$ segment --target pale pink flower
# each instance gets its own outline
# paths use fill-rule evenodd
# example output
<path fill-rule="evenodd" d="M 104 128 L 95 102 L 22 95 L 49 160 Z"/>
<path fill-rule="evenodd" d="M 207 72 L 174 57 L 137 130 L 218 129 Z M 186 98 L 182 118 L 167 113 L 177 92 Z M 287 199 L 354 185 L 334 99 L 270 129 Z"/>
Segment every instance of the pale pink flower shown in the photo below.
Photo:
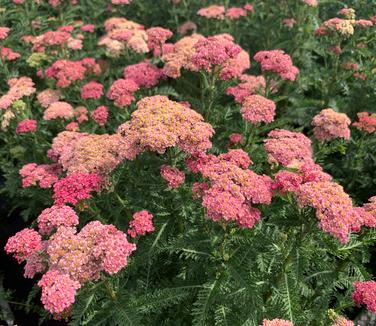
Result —
<path fill-rule="evenodd" d="M 133 217 L 129 224 L 129 228 L 127 232 L 133 239 L 137 236 L 141 235 L 145 235 L 146 233 L 153 232 L 154 230 L 153 221 L 152 223 L 153 216 L 151 213 L 146 210 L 142 210 L 133 214 Z"/>

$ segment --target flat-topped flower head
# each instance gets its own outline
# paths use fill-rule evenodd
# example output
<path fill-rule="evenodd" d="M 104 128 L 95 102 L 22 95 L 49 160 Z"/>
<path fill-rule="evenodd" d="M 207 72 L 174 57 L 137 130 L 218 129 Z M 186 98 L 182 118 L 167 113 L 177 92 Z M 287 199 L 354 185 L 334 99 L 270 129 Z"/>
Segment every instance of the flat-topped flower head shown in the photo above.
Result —
<path fill-rule="evenodd" d="M 258 51 L 254 57 L 254 60 L 260 63 L 263 72 L 270 71 L 278 74 L 282 79 L 286 80 L 295 81 L 296 77 L 299 72 L 299 69 L 293 65 L 291 58 L 288 54 L 281 50 L 273 50 L 269 51 Z"/>
<path fill-rule="evenodd" d="M 52 206 L 52 207 L 44 209 L 38 217 L 37 219 L 39 231 L 42 234 L 47 235 L 51 233 L 55 229 L 61 226 L 65 226 L 67 227 L 74 226 L 78 225 L 79 221 L 78 217 L 75 211 L 71 207 L 63 205 L 60 206 L 56 205 Z"/>
<path fill-rule="evenodd" d="M 151 213 L 146 210 L 142 210 L 133 214 L 133 217 L 129 224 L 129 228 L 127 232 L 133 239 L 137 236 L 141 235 L 145 235 L 146 233 L 153 232 L 154 230 L 153 221 L 152 223 L 153 216 Z"/>
<path fill-rule="evenodd" d="M 157 67 L 149 62 L 145 61 L 137 64 L 130 65 L 125 67 L 123 74 L 125 79 L 129 79 L 134 81 L 137 85 L 141 87 L 150 88 L 156 85 L 163 76 L 162 70 Z"/>
<path fill-rule="evenodd" d="M 376 282 L 374 281 L 356 281 L 358 282 L 354 282 L 354 285 L 355 289 L 352 296 L 355 303 L 358 305 L 364 304 L 370 312 L 376 313 Z"/>
<path fill-rule="evenodd" d="M 35 186 L 39 185 L 39 187 L 44 188 L 51 188 L 53 184 L 57 182 L 59 174 L 62 172 L 61 166 L 58 164 L 45 164 L 39 165 L 35 163 L 30 163 L 25 165 L 20 169 L 19 174 L 22 179 L 22 185 L 24 189 L 31 186 Z"/>
<path fill-rule="evenodd" d="M 109 114 L 107 106 L 99 106 L 92 112 L 91 116 L 94 121 L 100 126 L 104 126 L 106 124 Z"/>
<path fill-rule="evenodd" d="M 90 173 L 78 173 L 73 173 L 64 178 L 61 179 L 55 183 L 53 187 L 54 193 L 53 198 L 56 205 L 62 205 L 66 203 L 70 204 L 75 205 L 81 201 L 92 198 L 91 193 L 100 191 L 103 179 L 96 174 Z"/>
<path fill-rule="evenodd" d="M 243 119 L 252 123 L 257 123 L 262 122 L 269 123 L 274 121 L 276 106 L 274 102 L 260 95 L 251 95 L 244 98 L 242 102 L 241 112 Z"/>
<path fill-rule="evenodd" d="M 212 5 L 207 7 L 199 9 L 197 13 L 200 16 L 210 19 L 214 19 L 223 20 L 225 16 L 225 8 L 224 6 L 216 5 Z"/>
<path fill-rule="evenodd" d="M 264 90 L 266 86 L 266 82 L 264 76 L 241 75 L 240 78 L 240 83 L 235 86 L 227 88 L 226 94 L 234 96 L 235 102 L 241 104 L 245 98 L 251 95 L 257 94 L 259 92 Z"/>
<path fill-rule="evenodd" d="M 359 112 L 358 114 L 357 112 L 358 121 L 353 123 L 352 125 L 359 130 L 364 131 L 370 134 L 374 133 L 376 130 L 376 115 L 371 115 L 367 112 Z"/>
<path fill-rule="evenodd" d="M 211 147 L 210 137 L 215 133 L 211 125 L 203 121 L 203 117 L 195 111 L 180 103 L 170 100 L 165 96 L 159 96 L 145 97 L 137 103 L 137 109 L 133 112 L 130 120 L 123 124 L 118 128 L 118 132 L 124 137 L 128 144 L 124 151 L 128 150 L 130 155 L 126 158 L 132 159 L 139 153 L 146 151 L 155 151 L 162 154 L 170 147 L 178 146 L 182 151 L 190 153 L 203 152 Z"/>
<path fill-rule="evenodd" d="M 34 133 L 37 129 L 37 121 L 32 119 L 24 119 L 18 124 L 16 128 L 16 132 L 17 134 Z"/>
<path fill-rule="evenodd" d="M 119 79 L 114 81 L 109 90 L 107 96 L 110 100 L 114 100 L 115 106 L 120 107 L 127 106 L 131 104 L 135 99 L 133 95 L 139 88 L 139 86 L 134 80 L 130 79 Z"/>
<path fill-rule="evenodd" d="M 294 325 L 291 321 L 279 319 L 268 320 L 264 319 L 263 322 L 262 326 L 294 326 Z"/>
<path fill-rule="evenodd" d="M 185 179 L 185 175 L 183 171 L 181 171 L 174 167 L 165 164 L 161 166 L 160 171 L 162 178 L 167 181 L 168 185 L 172 188 L 177 188 L 182 184 L 184 183 Z"/>
<path fill-rule="evenodd" d="M 42 250 L 43 246 L 42 245 L 42 239 L 39 233 L 31 229 L 26 228 L 16 233 L 14 236 L 9 238 L 5 246 L 5 251 L 9 254 L 13 254 L 13 257 L 20 263 L 26 259 L 34 252 Z"/>
<path fill-rule="evenodd" d="M 338 138 L 342 138 L 348 140 L 350 137 L 350 131 L 349 126 L 351 122 L 347 115 L 343 113 L 339 113 L 330 108 L 323 110 L 313 118 L 312 123 L 314 127 L 313 131 L 316 138 L 320 141 L 325 141 L 332 140 Z"/>
<path fill-rule="evenodd" d="M 60 101 L 61 93 L 59 90 L 47 89 L 43 91 L 42 91 L 37 95 L 37 99 L 40 105 L 45 109 L 49 107 L 52 103 Z"/>
<path fill-rule="evenodd" d="M 302 162 L 306 161 L 311 160 L 312 156 L 312 152 L 311 143 L 310 139 L 303 134 L 298 132 L 293 132 L 288 130 L 280 129 L 275 129 L 268 133 L 268 138 L 264 140 L 264 147 L 268 154 L 269 161 L 272 163 L 278 163 L 287 166 L 294 163 L 298 162 Z"/>
<path fill-rule="evenodd" d="M 70 104 L 66 102 L 59 101 L 51 104 L 50 105 L 44 112 L 43 119 L 47 121 L 49 120 L 64 119 L 70 119 L 74 117 L 74 113 L 73 108 Z"/>
<path fill-rule="evenodd" d="M 97 82 L 93 81 L 90 82 L 81 87 L 80 92 L 81 90 L 81 97 L 83 100 L 90 99 L 98 99 L 102 97 L 103 93 L 103 85 Z"/>

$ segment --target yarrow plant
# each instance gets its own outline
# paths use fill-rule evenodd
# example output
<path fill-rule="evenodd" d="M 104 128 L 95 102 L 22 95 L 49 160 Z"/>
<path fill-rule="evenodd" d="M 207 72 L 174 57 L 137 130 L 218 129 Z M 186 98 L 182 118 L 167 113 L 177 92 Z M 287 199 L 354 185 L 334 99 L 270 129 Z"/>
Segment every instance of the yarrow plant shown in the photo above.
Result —
<path fill-rule="evenodd" d="M 319 1 L 313 0 L 279 1 L 266 0 L 214 2 L 171 0 L 152 6 L 149 1 L 16 0 L 3 2 L 0 9 L 0 103 L 0 186 L 3 248 L 6 254 L 0 272 L 0 324 L 50 324 L 52 318 L 69 325 L 156 325 L 353 326 L 376 312 L 375 262 L 376 226 L 376 138 L 375 91 L 376 12 L 372 1 Z M 20 266 L 27 283 L 15 278 Z M 374 325 L 373 317 L 364 324 Z"/>

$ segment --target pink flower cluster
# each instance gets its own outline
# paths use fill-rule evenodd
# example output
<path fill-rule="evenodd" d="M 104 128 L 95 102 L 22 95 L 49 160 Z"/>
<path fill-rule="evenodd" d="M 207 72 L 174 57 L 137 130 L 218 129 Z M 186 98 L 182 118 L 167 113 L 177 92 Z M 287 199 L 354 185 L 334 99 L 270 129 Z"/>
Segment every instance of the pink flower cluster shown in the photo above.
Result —
<path fill-rule="evenodd" d="M 47 121 L 51 120 L 62 119 L 70 119 L 74 117 L 74 113 L 73 108 L 69 103 L 65 102 L 57 101 L 59 102 L 53 102 L 44 112 L 43 119 Z"/>
<path fill-rule="evenodd" d="M 73 83 L 79 80 L 83 80 L 87 75 L 92 74 L 98 75 L 101 73 L 101 69 L 99 65 L 95 62 L 95 59 L 91 58 L 86 58 L 78 61 L 58 60 L 53 63 L 50 67 L 46 69 L 45 74 L 47 78 L 53 79 L 57 81 L 56 86 L 61 88 L 65 88 L 69 86 Z"/>
<path fill-rule="evenodd" d="M 355 282 L 354 281 L 354 285 L 355 289 L 352 296 L 354 301 L 357 305 L 361 305 L 362 304 L 366 305 L 368 310 L 374 313 L 376 313 L 376 282 L 374 281 L 367 281 L 365 282 L 359 281 Z"/>
<path fill-rule="evenodd" d="M 106 124 L 108 117 L 109 114 L 108 109 L 106 106 L 99 106 L 92 112 L 91 116 L 94 121 L 100 126 L 104 126 Z"/>
<path fill-rule="evenodd" d="M 5 47 L 0 47 L 0 56 L 2 60 L 13 61 L 21 57 L 21 54 L 12 50 L 12 49 Z"/>
<path fill-rule="evenodd" d="M 211 5 L 207 7 L 199 9 L 197 13 L 200 16 L 204 17 L 208 19 L 212 19 L 223 20 L 225 17 L 230 19 L 231 20 L 238 20 L 239 18 L 247 16 L 247 11 L 253 11 L 253 9 L 252 5 L 248 4 L 243 7 L 245 8 L 237 7 L 231 7 L 226 10 L 224 6 L 216 5 Z"/>
<path fill-rule="evenodd" d="M 91 193 L 95 191 L 95 192 L 99 192 L 101 189 L 102 181 L 103 181 L 101 177 L 95 174 L 85 173 L 73 173 L 61 179 L 54 184 L 53 189 L 54 193 L 53 198 L 56 205 L 62 205 L 68 203 L 75 205 L 81 201 L 91 198 Z"/>
<path fill-rule="evenodd" d="M 11 29 L 7 27 L 0 26 L 0 40 L 3 40 L 7 38 L 9 33 Z"/>
<path fill-rule="evenodd" d="M 146 210 L 142 210 L 133 214 L 133 219 L 130 221 L 129 226 L 127 233 L 133 238 L 134 238 L 140 235 L 145 235 L 146 233 L 153 232 L 154 230 L 153 221 L 152 223 L 153 216 L 151 213 Z"/>
<path fill-rule="evenodd" d="M 250 206 L 253 204 L 270 204 L 272 197 L 272 182 L 271 178 L 265 175 L 258 175 L 247 167 L 252 163 L 247 153 L 240 149 L 235 149 L 219 156 L 209 155 L 203 155 L 196 159 L 194 158 L 187 161 L 188 167 L 194 172 L 199 172 L 210 181 L 210 187 L 207 189 L 199 187 L 203 193 L 203 205 L 207 210 L 208 217 L 215 221 L 235 221 L 241 228 L 252 228 L 255 223 L 260 219 L 261 213 L 257 208 Z"/>
<path fill-rule="evenodd" d="M 252 123 L 257 123 L 262 122 L 269 123 L 274 121 L 276 106 L 274 102 L 260 95 L 250 95 L 243 99 L 241 108 L 241 112 L 243 119 Z"/>
<path fill-rule="evenodd" d="M 38 285 L 42 290 L 41 296 L 41 300 L 46 310 L 47 310 L 53 314 L 61 314 L 66 310 L 74 303 L 75 299 L 76 292 L 81 286 L 79 282 L 71 279 L 68 274 L 64 274 L 55 269 L 47 271 L 38 283 Z"/>
<path fill-rule="evenodd" d="M 227 39 L 226 35 L 218 35 L 216 36 L 211 36 L 207 38 L 200 40 L 194 45 L 195 53 L 192 57 L 192 62 L 197 68 L 207 70 L 205 71 L 210 71 L 212 66 L 216 66 L 224 64 L 227 60 L 235 58 L 241 51 L 241 47 L 233 42 L 231 37 Z"/>
<path fill-rule="evenodd" d="M 129 79 L 132 80 L 140 87 L 150 88 L 155 86 L 163 76 L 162 70 L 157 67 L 149 62 L 145 61 L 137 64 L 130 65 L 125 67 L 123 74 L 125 79 Z"/>
<path fill-rule="evenodd" d="M 359 112 L 358 114 L 357 112 L 358 121 L 353 123 L 353 126 L 359 130 L 365 131 L 370 134 L 375 132 L 376 128 L 376 115 L 371 115 L 367 112 Z"/>
<path fill-rule="evenodd" d="M 37 185 L 38 183 L 41 188 L 48 188 L 52 187 L 52 185 L 58 181 L 58 176 L 61 172 L 61 166 L 58 164 L 48 164 L 38 165 L 35 163 L 30 163 L 25 165 L 20 169 L 19 173 L 22 178 L 22 185 L 24 188 Z"/>
<path fill-rule="evenodd" d="M 262 326 L 294 326 L 294 325 L 291 321 L 279 319 L 268 320 L 264 319 L 263 322 Z"/>
<path fill-rule="evenodd" d="M 126 147 L 128 141 L 118 134 L 111 135 L 105 134 L 90 134 L 74 132 L 65 132 L 60 133 L 54 138 L 50 152 L 50 156 L 60 163 L 64 170 L 69 174 L 77 172 L 86 173 L 94 173 L 105 177 L 127 156 Z"/>
<path fill-rule="evenodd" d="M 248 96 L 253 95 L 260 91 L 264 90 L 266 86 L 265 78 L 263 76 L 241 75 L 239 84 L 235 86 L 227 88 L 226 94 L 234 96 L 236 102 L 241 104 L 244 99 Z"/>
<path fill-rule="evenodd" d="M 169 30 L 161 27 L 153 27 L 146 30 L 147 40 L 147 45 L 149 49 L 149 50 L 153 50 L 154 54 L 154 56 L 159 56 L 162 52 L 164 43 L 174 34 Z"/>
<path fill-rule="evenodd" d="M 113 274 L 118 272 L 127 265 L 129 255 L 136 249 L 135 245 L 128 242 L 125 234 L 117 229 L 112 225 L 104 225 L 98 221 L 89 222 L 78 234 L 76 228 L 66 226 L 78 224 L 78 219 L 73 210 L 65 206 L 54 206 L 49 209 L 43 211 L 38 220 L 41 233 L 48 234 L 53 228 L 58 227 L 56 232 L 47 241 L 42 241 L 41 235 L 37 231 L 30 229 L 24 229 L 8 239 L 5 249 L 8 254 L 12 254 L 20 263 L 26 260 L 25 277 L 33 277 L 38 272 L 45 272 L 38 284 L 42 289 L 42 302 L 46 310 L 58 317 L 65 313 L 75 301 L 76 292 L 85 282 L 98 280 L 103 272 Z"/>
<path fill-rule="evenodd" d="M 115 106 L 120 107 L 127 106 L 131 104 L 135 100 L 134 93 L 139 89 L 139 85 L 131 79 L 119 79 L 114 81 L 109 90 L 107 96 L 110 100 L 114 100 Z"/>
<path fill-rule="evenodd" d="M 170 100 L 165 96 L 158 96 L 145 97 L 137 103 L 137 109 L 133 112 L 130 120 L 119 126 L 118 131 L 124 138 L 124 140 L 128 143 L 123 152 L 128 152 L 127 159 L 134 159 L 138 154 L 146 150 L 155 151 L 162 154 L 170 147 L 177 146 L 183 151 L 190 153 L 203 152 L 211 147 L 210 139 L 214 133 L 212 126 L 204 122 L 203 118 L 200 114 L 180 103 Z"/>
<path fill-rule="evenodd" d="M 34 251 L 39 251 L 43 249 L 42 243 L 42 239 L 38 232 L 34 230 L 26 228 L 20 231 L 13 236 L 9 238 L 7 242 L 5 247 L 5 251 L 9 254 L 13 254 L 13 257 L 20 263 L 27 259 Z"/>
<path fill-rule="evenodd" d="M 21 77 L 19 78 L 13 78 L 8 80 L 9 89 L 7 93 L 0 97 L 0 109 L 6 110 L 16 101 L 22 99 L 22 97 L 32 95 L 37 90 L 34 88 L 34 84 L 31 78 L 27 77 Z"/>
<path fill-rule="evenodd" d="M 340 240 L 343 244 L 347 242 L 351 231 L 358 231 L 364 222 L 363 218 L 356 209 L 354 209 L 351 199 L 344 191 L 342 186 L 330 181 L 325 181 L 321 182 L 309 182 L 302 185 L 297 194 L 297 199 L 300 206 L 309 206 L 316 209 L 316 215 L 320 222 L 320 226 L 324 231 L 329 233 Z"/>
<path fill-rule="evenodd" d="M 295 81 L 296 77 L 299 72 L 299 69 L 293 65 L 291 58 L 288 54 L 286 54 L 281 50 L 273 50 L 269 51 L 258 51 L 254 57 L 254 60 L 260 63 L 263 72 L 270 71 L 278 74 L 282 79 L 286 80 Z"/>
<path fill-rule="evenodd" d="M 93 81 L 90 82 L 81 87 L 80 92 L 81 90 L 81 97 L 83 100 L 90 99 L 98 99 L 102 97 L 103 93 L 103 85 L 97 82 Z"/>
<path fill-rule="evenodd" d="M 348 321 L 345 317 L 339 316 L 334 320 L 334 323 L 330 326 L 355 326 L 353 322 L 349 320 Z"/>
<path fill-rule="evenodd" d="M 28 119 L 24 119 L 18 124 L 16 128 L 16 132 L 17 134 L 32 133 L 36 131 L 37 129 L 37 122 L 36 120 Z"/>
<path fill-rule="evenodd" d="M 47 89 L 43 91 L 42 91 L 37 95 L 37 99 L 41 106 L 45 109 L 49 107 L 52 103 L 57 102 L 58 102 L 61 96 L 61 92 L 59 90 Z"/>
<path fill-rule="evenodd" d="M 65 226 L 67 227 L 74 226 L 78 225 L 79 221 L 78 217 L 75 211 L 71 207 L 63 205 L 59 206 L 55 205 L 51 207 L 44 209 L 38 217 L 37 219 L 39 231 L 39 233 L 43 235 L 47 235 L 51 234 L 53 230 L 61 226 Z"/>
<path fill-rule="evenodd" d="M 173 188 L 177 188 L 182 184 L 184 183 L 185 179 L 185 175 L 183 171 L 181 171 L 174 167 L 165 164 L 161 166 L 160 171 L 162 178 L 168 182 L 169 187 Z"/>
<path fill-rule="evenodd" d="M 317 115 L 313 118 L 312 123 L 314 127 L 314 134 L 316 138 L 320 141 L 325 141 L 332 140 L 338 138 L 343 138 L 347 140 L 350 138 L 350 131 L 349 126 L 351 122 L 347 115 L 343 113 L 339 113 L 330 108 L 323 110 Z"/>
<path fill-rule="evenodd" d="M 304 134 L 296 132 L 292 132 L 287 130 L 281 129 L 276 129 L 269 132 L 268 137 L 264 142 L 264 146 L 268 154 L 268 158 L 270 162 L 282 164 L 284 166 L 288 166 L 295 163 L 304 161 L 311 160 L 312 154 L 311 141 Z"/>

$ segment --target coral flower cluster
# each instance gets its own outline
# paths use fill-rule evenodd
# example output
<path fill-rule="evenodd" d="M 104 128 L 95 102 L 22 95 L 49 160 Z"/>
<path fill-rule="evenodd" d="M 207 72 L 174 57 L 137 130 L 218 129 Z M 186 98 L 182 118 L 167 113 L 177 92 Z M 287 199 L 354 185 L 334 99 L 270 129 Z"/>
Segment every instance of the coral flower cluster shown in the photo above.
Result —
<path fill-rule="evenodd" d="M 312 123 L 314 127 L 313 131 L 316 138 L 321 141 L 326 141 L 338 138 L 342 138 L 348 140 L 350 137 L 350 131 L 349 126 L 351 122 L 347 115 L 343 113 L 339 113 L 330 108 L 323 110 L 317 115 L 313 118 Z"/>
<path fill-rule="evenodd" d="M 44 273 L 38 284 L 42 291 L 41 300 L 46 310 L 58 317 L 68 310 L 74 302 L 76 293 L 85 282 L 98 280 L 103 272 L 113 274 L 118 272 L 127 265 L 128 256 L 136 249 L 135 245 L 128 242 L 125 234 L 117 229 L 112 225 L 105 225 L 97 221 L 91 222 L 86 225 L 78 233 L 74 225 L 78 224 L 78 217 L 71 208 L 64 206 L 54 206 L 43 211 L 38 219 L 41 234 L 49 234 L 54 228 L 58 229 L 48 240 L 42 241 L 42 237 L 37 231 L 30 229 L 25 229 L 17 233 L 9 239 L 5 247 L 6 252 L 13 255 L 20 263 L 26 260 L 25 276 L 34 277 L 35 273 Z"/>
<path fill-rule="evenodd" d="M 279 319 L 268 320 L 264 319 L 263 322 L 262 326 L 294 326 L 294 325 L 291 321 Z"/>
<path fill-rule="evenodd" d="M 366 305 L 367 309 L 372 312 L 376 314 L 376 282 L 374 281 L 369 281 L 361 282 L 363 281 L 359 281 L 354 283 L 355 291 L 354 289 L 353 295 L 353 299 L 357 305 L 361 305 L 362 304 Z"/>
<path fill-rule="evenodd" d="M 22 179 L 22 185 L 24 188 L 38 185 L 42 188 L 51 188 L 53 184 L 58 181 L 58 177 L 61 172 L 61 166 L 58 164 L 46 164 L 38 165 L 35 163 L 30 163 L 25 165 L 20 169 L 19 173 Z"/>
<path fill-rule="evenodd" d="M 252 123 L 257 123 L 262 122 L 269 123 L 273 121 L 275 114 L 276 106 L 274 102 L 260 95 L 251 95 L 244 98 L 242 102 L 241 112 L 243 119 Z"/>
<path fill-rule="evenodd" d="M 124 148 L 124 152 L 128 152 L 127 158 L 132 159 L 138 154 L 146 150 L 155 151 L 159 153 L 164 153 L 168 147 L 178 146 L 182 151 L 190 153 L 203 152 L 211 147 L 210 137 L 215 133 L 211 125 L 203 121 L 203 117 L 198 113 L 182 104 L 171 100 L 164 96 L 153 96 L 144 98 L 137 103 L 137 109 L 133 112 L 130 120 L 123 124 L 118 128 L 118 132 L 123 136 L 127 144 Z"/>
<path fill-rule="evenodd" d="M 153 221 L 152 223 L 153 216 L 151 213 L 146 210 L 142 210 L 133 214 L 133 217 L 129 224 L 129 227 L 127 233 L 133 238 L 140 235 L 145 235 L 146 233 L 153 232 L 154 230 Z"/>
<path fill-rule="evenodd" d="M 254 204 L 270 204 L 272 197 L 272 182 L 271 178 L 265 175 L 259 175 L 248 169 L 251 161 L 248 155 L 242 150 L 231 150 L 227 153 L 218 156 L 210 155 L 203 155 L 197 159 L 193 159 L 187 162 L 189 168 L 194 172 L 200 172 L 204 178 L 208 179 L 210 183 L 210 187 L 203 192 L 203 205 L 207 210 L 208 217 L 215 221 L 235 221 L 241 228 L 252 228 L 255 223 L 261 218 L 261 212 L 257 208 L 250 206 Z"/>
<path fill-rule="evenodd" d="M 29 96 L 33 94 L 36 90 L 33 82 L 31 78 L 27 77 L 21 77 L 19 78 L 15 78 L 9 79 L 7 83 L 8 83 L 9 89 L 7 93 L 0 97 L 0 109 L 6 110 L 6 109 L 10 108 L 13 103 L 21 99 L 25 96 Z"/>
<path fill-rule="evenodd" d="M 265 78 L 263 76 L 241 75 L 239 84 L 235 86 L 227 88 L 226 94 L 234 96 L 235 102 L 241 104 L 245 98 L 251 95 L 257 94 L 258 92 L 262 92 L 266 86 Z"/>
<path fill-rule="evenodd" d="M 294 81 L 299 72 L 299 69 L 293 65 L 291 58 L 288 54 L 284 53 L 284 51 L 280 50 L 273 50 L 269 51 L 258 51 L 254 57 L 254 60 L 260 63 L 263 72 L 271 71 L 279 75 L 282 79 L 287 80 Z"/>
<path fill-rule="evenodd" d="M 168 185 L 172 188 L 177 188 L 183 183 L 185 179 L 185 175 L 183 171 L 181 171 L 174 167 L 167 165 L 162 165 L 160 171 L 162 178 L 167 181 Z"/>
<path fill-rule="evenodd" d="M 353 123 L 353 126 L 359 130 L 365 131 L 370 134 L 374 133 L 376 130 L 376 115 L 371 115 L 367 112 L 359 112 L 358 114 L 357 112 L 358 121 Z"/>

